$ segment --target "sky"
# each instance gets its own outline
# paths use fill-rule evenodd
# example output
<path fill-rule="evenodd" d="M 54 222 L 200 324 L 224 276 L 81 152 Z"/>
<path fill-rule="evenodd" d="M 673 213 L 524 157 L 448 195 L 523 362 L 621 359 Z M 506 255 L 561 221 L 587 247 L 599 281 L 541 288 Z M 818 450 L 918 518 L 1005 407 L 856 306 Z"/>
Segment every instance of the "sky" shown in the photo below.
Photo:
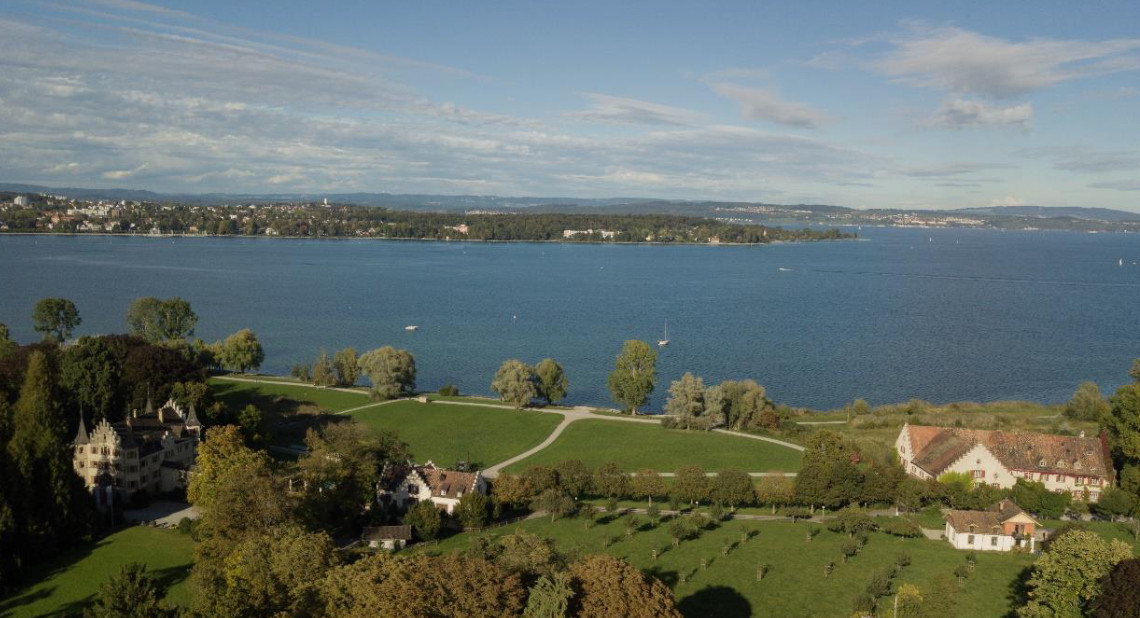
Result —
<path fill-rule="evenodd" d="M 0 6 L 0 180 L 66 187 L 116 187 L 192 193 L 379 192 L 518 196 L 631 197 L 781 203 L 823 203 L 865 208 L 946 208 L 1000 205 L 1095 206 L 1140 210 L 1140 2 L 889 2 L 448 2 L 161 0 L 5 0 Z"/>

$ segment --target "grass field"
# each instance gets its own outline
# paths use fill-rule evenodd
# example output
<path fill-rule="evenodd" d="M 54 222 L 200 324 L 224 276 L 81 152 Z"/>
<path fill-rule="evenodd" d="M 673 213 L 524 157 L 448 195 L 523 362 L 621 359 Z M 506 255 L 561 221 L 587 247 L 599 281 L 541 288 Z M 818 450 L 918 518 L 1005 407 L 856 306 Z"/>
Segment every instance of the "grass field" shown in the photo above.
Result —
<path fill-rule="evenodd" d="M 262 409 L 286 407 L 279 412 L 297 412 L 303 407 L 311 407 L 321 410 L 335 412 L 367 404 L 369 400 L 366 391 L 355 393 L 319 388 L 303 384 L 293 385 L 235 382 L 212 377 L 209 382 L 214 397 L 220 400 L 231 410 L 240 410 L 250 403 Z"/>
<path fill-rule="evenodd" d="M 547 519 L 534 519 L 491 531 L 496 538 L 520 528 L 556 541 L 563 551 L 610 554 L 621 557 L 661 579 L 673 589 L 683 613 L 691 617 L 719 616 L 850 617 L 854 598 L 863 591 L 870 574 L 892 565 L 898 553 L 908 553 L 913 563 L 904 568 L 896 583 L 913 583 L 928 590 L 937 575 L 948 574 L 964 562 L 965 553 L 953 549 L 947 543 L 922 539 L 902 539 L 876 532 L 866 547 L 846 564 L 840 564 L 840 545 L 846 537 L 823 529 L 810 543 L 805 540 L 810 524 L 800 523 L 731 521 L 673 549 L 666 524 L 625 537 L 624 516 L 585 531 L 582 519 L 567 519 L 552 523 Z M 957 616 L 975 618 L 1001 616 L 1010 610 L 1012 590 L 1021 572 L 1033 563 L 1030 555 L 980 552 L 974 572 L 957 594 Z M 430 550 L 446 553 L 466 548 L 471 536 L 463 534 L 449 538 Z M 770 571 L 761 582 L 755 579 L 758 564 L 770 564 Z M 837 563 L 834 572 L 826 578 L 823 570 L 828 560 Z M 758 530 L 756 537 L 741 543 L 742 531 Z M 724 545 L 740 543 L 723 557 Z M 651 552 L 655 547 L 664 552 L 654 561 Z M 609 548 L 603 546 L 607 536 L 616 540 Z M 709 560 L 707 571 L 700 568 L 701 558 Z M 687 573 L 688 582 L 679 581 Z"/>
<path fill-rule="evenodd" d="M 101 584 L 117 573 L 122 565 L 132 562 L 141 562 L 147 564 L 149 572 L 159 579 L 161 585 L 168 589 L 167 600 L 173 604 L 187 604 L 188 592 L 185 585 L 193 556 L 193 542 L 189 536 L 172 530 L 136 526 L 122 530 L 103 539 L 94 545 L 72 551 L 42 568 L 34 577 L 39 582 L 5 599 L 0 601 L 0 617 L 9 618 L 55 616 L 81 610 L 83 604 L 90 601 L 98 591 Z"/>
<path fill-rule="evenodd" d="M 583 420 L 570 425 L 553 444 L 531 457 L 508 468 L 509 472 L 519 472 L 531 465 L 556 463 L 568 459 L 579 459 L 588 466 L 595 467 L 614 461 L 628 471 L 649 468 L 664 472 L 671 472 L 684 465 L 697 464 L 712 472 L 732 466 L 748 472 L 768 471 L 795 471 L 800 468 L 801 454 L 789 448 L 751 439 L 715 433 L 664 429 L 654 425 L 600 420 Z"/>
<path fill-rule="evenodd" d="M 482 406 L 456 405 L 440 402 L 425 404 L 413 401 L 400 401 L 358 411 L 348 415 L 371 428 L 395 430 L 401 439 L 408 444 L 415 459 L 420 462 L 430 459 L 441 466 L 451 466 L 460 460 L 466 460 L 480 467 L 488 467 L 525 451 L 541 443 L 561 421 L 561 415 L 532 411 L 521 411 Z"/>

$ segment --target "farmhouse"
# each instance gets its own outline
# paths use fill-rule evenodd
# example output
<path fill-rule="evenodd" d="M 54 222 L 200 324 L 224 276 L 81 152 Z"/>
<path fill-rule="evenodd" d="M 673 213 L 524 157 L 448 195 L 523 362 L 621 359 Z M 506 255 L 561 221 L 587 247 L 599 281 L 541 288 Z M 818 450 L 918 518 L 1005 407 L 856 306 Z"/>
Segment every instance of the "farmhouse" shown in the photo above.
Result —
<path fill-rule="evenodd" d="M 956 549 L 968 549 L 986 551 L 1010 551 L 1016 548 L 1025 548 L 1032 552 L 1035 547 L 1034 534 L 1039 523 L 1011 501 L 1006 498 L 984 511 L 952 510 L 946 515 L 945 537 Z"/>
<path fill-rule="evenodd" d="M 74 443 L 73 467 L 95 498 L 98 508 L 109 508 L 115 499 L 129 499 L 140 491 L 153 495 L 172 491 L 187 485 L 190 469 L 195 460 L 202 430 L 192 405 L 187 412 L 171 399 L 156 412 L 148 399 L 145 413 L 140 415 L 136 409 L 125 421 L 114 423 L 102 419 L 88 435 L 82 416 Z"/>
<path fill-rule="evenodd" d="M 430 501 L 440 509 L 451 515 L 463 496 L 472 492 L 487 494 L 487 484 L 480 471 L 468 472 L 441 468 L 430 461 L 421 466 L 414 466 L 386 464 L 377 485 L 377 496 L 380 501 L 392 503 L 402 508 L 423 501 Z"/>
<path fill-rule="evenodd" d="M 909 475 L 924 479 L 937 478 L 946 472 L 967 473 L 977 484 L 986 483 L 996 487 L 1007 488 L 1013 486 L 1018 478 L 1041 482 L 1051 491 L 1071 493 L 1075 499 L 1097 502 L 1101 492 L 1111 485 L 1113 472 L 1106 435 L 1094 438 L 1052 435 L 1024 432 L 1010 432 L 908 425 L 902 428 L 895 445 L 901 463 Z"/>

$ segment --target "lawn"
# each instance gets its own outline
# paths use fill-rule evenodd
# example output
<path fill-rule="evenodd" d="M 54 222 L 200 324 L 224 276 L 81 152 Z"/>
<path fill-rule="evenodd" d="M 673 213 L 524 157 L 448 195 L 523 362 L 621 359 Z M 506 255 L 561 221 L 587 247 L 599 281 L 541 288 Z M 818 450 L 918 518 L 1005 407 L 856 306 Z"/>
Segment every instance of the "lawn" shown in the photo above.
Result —
<path fill-rule="evenodd" d="M 130 562 L 141 562 L 147 564 L 149 572 L 156 577 L 167 590 L 167 600 L 173 604 L 187 604 L 189 599 L 185 583 L 192 562 L 193 542 L 189 536 L 173 530 L 135 526 L 105 537 L 93 545 L 74 550 L 45 566 L 33 577 L 37 582 L 0 602 L 0 616 L 13 618 L 39 616 L 55 616 L 80 610 L 82 605 L 92 600 L 102 583 L 118 573 L 121 566 Z"/>
<path fill-rule="evenodd" d="M 930 589 L 936 576 L 947 575 L 964 562 L 965 553 L 952 549 L 947 543 L 921 539 L 901 539 L 876 532 L 866 547 L 846 565 L 840 563 L 840 545 L 846 537 L 823 529 L 810 543 L 805 536 L 811 524 L 801 523 L 731 521 L 673 549 L 666 524 L 625 537 L 624 516 L 586 530 L 581 519 L 565 519 L 552 524 L 547 518 L 532 520 L 493 530 L 489 534 L 497 537 L 521 529 L 555 540 L 564 551 L 577 551 L 583 554 L 604 552 L 621 557 L 661 579 L 672 588 L 685 616 L 823 616 L 850 617 L 854 598 L 863 591 L 870 575 L 893 564 L 897 555 L 906 552 L 912 560 L 895 583 L 915 583 L 922 590 Z M 974 572 L 957 594 L 957 616 L 974 618 L 1004 615 L 1011 607 L 1010 593 L 1021 572 L 1033 562 L 1030 555 L 980 552 Z M 466 548 L 471 535 L 459 534 L 429 549 L 445 553 Z M 770 571 L 761 582 L 756 580 L 757 564 L 770 564 Z M 748 529 L 760 532 L 753 539 L 741 543 L 741 534 Z M 824 565 L 830 561 L 837 563 L 832 575 L 824 577 Z M 722 555 L 723 546 L 735 544 L 726 557 Z M 700 570 L 701 558 L 709 560 L 707 570 Z M 655 561 L 652 557 L 652 548 L 663 551 Z M 611 546 L 603 548 L 606 537 L 615 540 Z M 682 573 L 689 581 L 680 583 Z"/>
<path fill-rule="evenodd" d="M 485 468 L 515 456 L 541 443 L 561 421 L 561 415 L 534 411 L 522 411 L 483 406 L 457 405 L 440 402 L 425 404 L 414 401 L 398 401 L 353 412 L 349 416 L 373 429 L 393 429 L 409 447 L 415 459 L 421 463 L 429 459 L 442 466 L 451 466 L 461 459 L 479 467 Z"/>
<path fill-rule="evenodd" d="M 209 382 L 214 397 L 220 400 L 231 410 L 241 410 L 247 405 L 252 404 L 264 410 L 283 407 L 291 409 L 275 410 L 281 412 L 295 412 L 306 406 L 326 411 L 336 412 L 367 404 L 370 400 L 364 390 L 357 393 L 315 387 L 301 384 L 295 385 L 237 382 L 212 377 Z"/>
<path fill-rule="evenodd" d="M 509 472 L 519 472 L 531 465 L 556 463 L 568 459 L 579 459 L 588 466 L 595 467 L 614 461 L 629 472 L 647 468 L 670 473 L 683 465 L 697 464 L 710 471 L 733 467 L 750 472 L 773 471 L 798 471 L 802 458 L 798 451 L 771 443 L 718 433 L 666 429 L 648 424 L 590 419 L 577 422 L 569 426 L 553 444 L 531 457 L 508 468 Z"/>

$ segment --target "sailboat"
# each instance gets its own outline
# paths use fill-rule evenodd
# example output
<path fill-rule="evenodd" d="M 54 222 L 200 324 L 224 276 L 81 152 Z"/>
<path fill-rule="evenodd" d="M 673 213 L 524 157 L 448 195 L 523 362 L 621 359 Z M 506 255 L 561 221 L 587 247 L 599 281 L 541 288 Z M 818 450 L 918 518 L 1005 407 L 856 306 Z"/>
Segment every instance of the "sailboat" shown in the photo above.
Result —
<path fill-rule="evenodd" d="M 658 346 L 663 347 L 669 345 L 670 341 L 668 335 L 667 322 L 667 318 L 665 321 L 665 333 L 664 338 L 658 341 Z"/>

